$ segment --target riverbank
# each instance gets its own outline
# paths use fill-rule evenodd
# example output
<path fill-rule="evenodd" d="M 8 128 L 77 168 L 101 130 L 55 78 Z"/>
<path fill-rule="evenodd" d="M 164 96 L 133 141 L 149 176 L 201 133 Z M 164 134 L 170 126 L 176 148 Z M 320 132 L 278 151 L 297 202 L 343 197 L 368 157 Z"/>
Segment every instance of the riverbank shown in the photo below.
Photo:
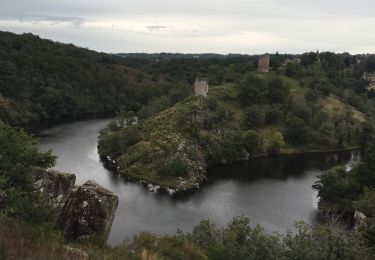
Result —
<path fill-rule="evenodd" d="M 202 184 L 209 181 L 209 177 L 204 178 L 202 182 L 196 184 L 192 187 L 185 189 L 179 189 L 173 186 L 165 185 L 165 182 L 153 182 L 149 180 L 140 178 L 136 175 L 133 175 L 122 172 L 121 169 L 115 160 L 114 160 L 108 156 L 106 157 L 100 156 L 100 158 L 106 168 L 116 174 L 121 174 L 127 180 L 141 183 L 146 189 L 152 192 L 160 192 L 165 193 L 171 195 L 181 195 L 191 192 L 189 191 L 200 189 Z M 281 158 L 289 156 L 317 155 L 321 155 L 333 153 L 352 152 L 356 151 L 360 151 L 361 146 L 353 146 L 340 149 L 315 150 L 305 151 L 296 151 L 290 152 L 290 150 L 281 150 L 279 154 L 276 155 L 262 154 L 255 155 L 247 160 L 241 160 L 235 161 L 230 164 L 221 164 L 211 165 L 205 170 L 208 171 L 212 167 L 217 167 L 230 165 L 236 163 L 243 163 L 248 162 L 252 160 L 270 158 Z"/>
<path fill-rule="evenodd" d="M 203 219 L 212 219 L 220 226 L 224 226 L 234 217 L 242 215 L 249 216 L 254 224 L 260 224 L 270 233 L 275 231 L 284 234 L 287 228 L 294 231 L 294 220 L 303 221 L 311 225 L 316 225 L 317 200 L 315 192 L 311 186 L 317 180 L 316 176 L 322 172 L 338 164 L 345 163 L 351 164 L 355 159 L 350 152 L 327 154 L 315 154 L 303 156 L 290 155 L 274 157 L 254 158 L 249 161 L 214 167 L 208 169 L 208 180 L 197 189 L 170 195 L 165 191 L 151 192 L 147 189 L 147 185 L 134 180 L 130 181 L 121 174 L 116 174 L 104 168 L 97 151 L 98 132 L 111 121 L 107 119 L 103 120 L 97 119 L 58 125 L 42 131 L 38 148 L 43 151 L 53 150 L 53 154 L 57 156 L 55 169 L 62 172 L 74 172 L 77 178 L 76 182 L 79 186 L 91 178 L 105 188 L 117 194 L 119 198 L 119 204 L 109 237 L 108 244 L 117 245 L 125 239 L 130 238 L 142 231 L 147 231 L 158 234 L 174 234 L 177 229 L 189 232 Z"/>

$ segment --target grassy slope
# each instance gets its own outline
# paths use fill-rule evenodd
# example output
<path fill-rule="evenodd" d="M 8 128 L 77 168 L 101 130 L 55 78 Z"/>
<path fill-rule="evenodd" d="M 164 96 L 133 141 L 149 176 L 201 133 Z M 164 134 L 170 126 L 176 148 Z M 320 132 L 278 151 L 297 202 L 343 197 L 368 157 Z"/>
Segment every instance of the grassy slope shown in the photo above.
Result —
<path fill-rule="evenodd" d="M 146 180 L 152 183 L 167 187 L 178 189 L 191 188 L 194 184 L 202 181 L 206 166 L 204 156 L 204 152 L 198 144 L 195 136 L 191 134 L 190 127 L 184 127 L 177 121 L 184 115 L 181 112 L 192 106 L 196 106 L 199 102 L 196 97 L 189 97 L 183 101 L 151 118 L 142 122 L 138 125 L 142 137 L 140 142 L 132 146 L 117 160 L 122 172 L 137 178 Z M 215 86 L 210 87 L 209 94 L 210 98 L 217 100 L 219 106 L 227 111 L 230 111 L 231 119 L 224 121 L 220 128 L 223 130 L 233 130 L 237 131 L 243 128 L 244 109 L 240 104 L 237 98 L 238 90 L 234 85 L 229 85 Z M 287 154 L 311 152 L 319 152 L 337 150 L 337 146 L 336 142 L 332 140 L 332 142 L 322 144 L 316 143 L 310 143 L 304 146 L 298 147 L 286 144 L 281 150 L 279 154 Z M 179 177 L 170 175 L 165 176 L 158 174 L 159 169 L 176 157 L 181 158 L 185 158 L 189 165 L 190 169 L 188 176 Z M 321 109 L 326 111 L 331 118 L 334 115 L 345 108 L 345 105 L 334 96 L 331 96 L 320 99 Z M 289 87 L 291 91 L 291 97 L 297 101 L 304 98 L 305 88 L 300 86 L 297 82 L 282 75 L 283 80 Z M 277 125 L 266 125 L 257 131 L 261 134 L 266 145 L 272 134 L 276 132 L 283 132 L 284 124 Z M 360 112 L 351 107 L 354 117 L 360 121 L 364 121 L 364 115 Z M 271 74 L 261 74 L 267 81 L 276 75 Z M 264 151 L 257 156 L 267 156 Z M 200 129 L 201 134 L 208 131 Z M 348 146 L 344 148 L 352 148 Z"/>

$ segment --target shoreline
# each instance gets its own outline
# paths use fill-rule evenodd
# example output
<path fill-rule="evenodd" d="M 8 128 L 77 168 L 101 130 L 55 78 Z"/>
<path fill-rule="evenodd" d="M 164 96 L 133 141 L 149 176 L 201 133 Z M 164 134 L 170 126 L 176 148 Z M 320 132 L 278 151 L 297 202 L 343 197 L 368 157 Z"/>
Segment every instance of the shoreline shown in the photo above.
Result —
<path fill-rule="evenodd" d="M 101 162 L 102 162 L 105 168 L 116 174 L 119 174 L 128 180 L 138 182 L 140 183 L 151 192 L 161 192 L 169 194 L 170 196 L 177 195 L 181 195 L 187 192 L 200 189 L 201 184 L 206 183 L 208 179 L 207 175 L 204 181 L 186 189 L 180 190 L 173 187 L 168 187 L 163 185 L 159 183 L 153 183 L 139 177 L 124 173 L 120 171 L 120 167 L 117 165 L 116 161 L 111 158 L 107 156 L 100 155 Z M 232 163 L 246 162 L 252 159 L 293 156 L 305 155 L 322 154 L 326 154 L 340 152 L 347 152 L 360 150 L 362 146 L 351 146 L 341 149 L 314 150 L 299 152 L 289 152 L 282 153 L 275 155 L 262 154 L 254 156 L 246 160 L 240 160 Z M 229 164 L 218 164 L 216 165 L 210 165 L 206 170 L 206 174 L 210 167 L 214 167 L 222 165 L 231 165 Z"/>

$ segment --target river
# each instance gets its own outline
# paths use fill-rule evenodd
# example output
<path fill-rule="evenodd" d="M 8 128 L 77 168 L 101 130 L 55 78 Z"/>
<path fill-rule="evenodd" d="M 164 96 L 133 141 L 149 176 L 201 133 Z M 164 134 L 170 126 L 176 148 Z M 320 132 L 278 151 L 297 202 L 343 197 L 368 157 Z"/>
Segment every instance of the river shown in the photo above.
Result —
<path fill-rule="evenodd" d="M 77 184 L 81 184 L 90 179 L 119 195 L 119 204 L 108 242 L 112 244 L 116 244 L 142 231 L 163 234 L 175 233 L 177 229 L 189 231 L 203 219 L 211 219 L 219 225 L 225 225 L 235 216 L 243 215 L 249 217 L 253 224 L 260 224 L 269 232 L 285 233 L 287 229 L 293 230 L 294 221 L 304 221 L 312 225 L 316 222 L 317 204 L 316 192 L 310 187 L 316 180 L 320 172 L 339 163 L 344 163 L 350 168 L 359 158 L 356 152 L 347 152 L 290 156 L 285 156 L 274 158 L 261 158 L 226 166 L 214 167 L 209 170 L 209 182 L 203 185 L 201 189 L 182 196 L 172 197 L 166 194 L 154 193 L 149 191 L 140 183 L 126 180 L 122 177 L 111 172 L 104 168 L 97 151 L 97 140 L 98 132 L 111 120 L 107 119 L 95 119 L 63 124 L 41 131 L 38 135 L 40 142 L 39 147 L 42 151 L 51 149 L 58 157 L 55 169 L 76 174 L 77 178 Z"/>

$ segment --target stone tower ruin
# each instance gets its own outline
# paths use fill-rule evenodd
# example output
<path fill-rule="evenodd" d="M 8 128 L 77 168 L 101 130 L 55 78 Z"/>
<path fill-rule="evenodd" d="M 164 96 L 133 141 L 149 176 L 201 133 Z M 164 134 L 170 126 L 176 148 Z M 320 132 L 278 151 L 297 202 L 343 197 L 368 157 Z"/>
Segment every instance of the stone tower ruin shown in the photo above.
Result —
<path fill-rule="evenodd" d="M 196 96 L 201 96 L 205 98 L 207 98 L 208 92 L 208 79 L 206 78 L 196 78 L 194 85 L 194 91 Z"/>
<path fill-rule="evenodd" d="M 262 54 L 259 58 L 258 65 L 258 71 L 261 72 L 265 72 L 265 73 L 269 72 L 270 56 L 267 54 L 263 55 Z"/>

